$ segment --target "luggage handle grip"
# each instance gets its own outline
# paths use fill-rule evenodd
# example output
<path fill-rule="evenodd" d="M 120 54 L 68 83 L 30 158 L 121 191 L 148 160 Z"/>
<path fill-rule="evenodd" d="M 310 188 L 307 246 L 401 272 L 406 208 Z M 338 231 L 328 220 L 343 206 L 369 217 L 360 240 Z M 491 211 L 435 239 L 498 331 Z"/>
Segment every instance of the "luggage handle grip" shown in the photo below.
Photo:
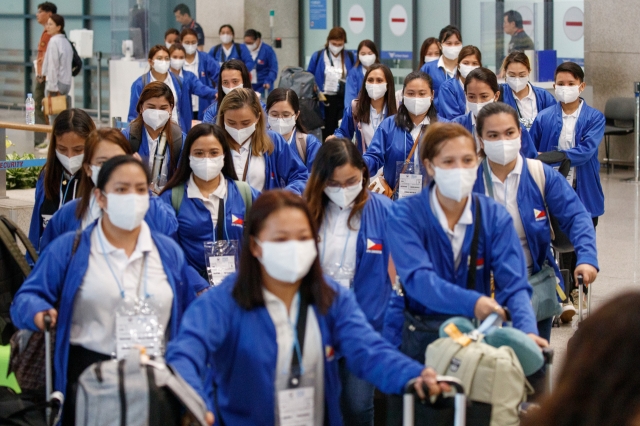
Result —
<path fill-rule="evenodd" d="M 47 313 L 45 313 L 43 319 L 44 324 L 44 328 L 46 332 L 50 332 L 51 328 L 52 320 L 51 316 Z"/>
<path fill-rule="evenodd" d="M 438 383 L 445 383 L 449 385 L 454 389 L 457 394 L 464 394 L 464 390 L 462 381 L 455 377 L 438 375 L 436 379 Z M 404 394 L 416 394 L 415 384 L 417 379 L 413 378 L 405 385 Z"/>
<path fill-rule="evenodd" d="M 554 349 L 550 347 L 546 347 L 542 349 L 542 351 L 546 366 L 547 365 L 549 365 L 553 364 L 554 353 Z"/>

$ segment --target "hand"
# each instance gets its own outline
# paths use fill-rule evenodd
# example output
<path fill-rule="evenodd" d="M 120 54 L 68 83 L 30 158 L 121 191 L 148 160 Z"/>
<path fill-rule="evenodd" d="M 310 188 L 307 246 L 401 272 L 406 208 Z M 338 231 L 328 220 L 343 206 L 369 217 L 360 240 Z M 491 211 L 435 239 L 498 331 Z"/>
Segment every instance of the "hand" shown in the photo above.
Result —
<path fill-rule="evenodd" d="M 576 266 L 574 273 L 575 282 L 578 283 L 578 278 L 577 280 L 578 275 L 582 275 L 584 284 L 588 287 L 592 283 L 594 282 L 596 278 L 598 273 L 595 267 L 591 265 L 587 264 L 581 264 Z"/>
<path fill-rule="evenodd" d="M 533 333 L 529 333 L 528 336 L 530 338 L 541 348 L 544 348 L 549 346 L 549 345 L 548 341 L 540 337 Z"/>
<path fill-rule="evenodd" d="M 215 420 L 212 412 L 208 411 L 205 415 L 205 420 L 208 425 L 211 426 L 213 425 Z"/>
<path fill-rule="evenodd" d="M 476 303 L 474 310 L 474 314 L 477 319 L 483 320 L 487 318 L 491 313 L 495 312 L 499 314 L 503 321 L 506 321 L 506 313 L 495 300 L 489 297 L 485 296 L 481 296 Z"/>
<path fill-rule="evenodd" d="M 135 152 L 132 156 L 136 159 L 141 162 L 143 161 L 142 158 L 138 152 Z"/>
<path fill-rule="evenodd" d="M 271 86 L 269 85 L 271 84 L 265 83 L 263 84 L 263 88 L 267 89 L 268 90 L 269 90 Z"/>
<path fill-rule="evenodd" d="M 335 139 L 337 137 L 334 135 L 329 135 L 325 140 L 325 142 L 331 140 L 331 139 Z"/>
<path fill-rule="evenodd" d="M 52 308 L 47 311 L 38 312 L 34 317 L 34 323 L 38 329 L 44 331 L 45 328 L 44 323 L 44 317 L 47 313 L 51 318 L 51 328 L 55 327 L 57 320 L 58 313 L 57 310 Z"/>
<path fill-rule="evenodd" d="M 429 396 L 437 395 L 443 392 L 448 392 L 451 390 L 449 385 L 445 383 L 437 383 L 437 372 L 432 368 L 428 367 L 423 369 L 420 376 L 416 380 L 414 386 L 417 393 L 420 399 L 426 399 L 427 396 L 425 394 L 423 388 L 425 385 L 429 390 Z"/>

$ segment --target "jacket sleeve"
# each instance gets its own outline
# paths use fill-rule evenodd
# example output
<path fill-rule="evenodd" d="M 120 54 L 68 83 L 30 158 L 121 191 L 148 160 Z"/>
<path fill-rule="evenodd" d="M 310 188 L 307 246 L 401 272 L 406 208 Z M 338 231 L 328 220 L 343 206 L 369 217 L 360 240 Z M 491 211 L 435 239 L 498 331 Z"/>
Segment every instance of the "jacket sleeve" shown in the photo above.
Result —
<path fill-rule="evenodd" d="M 537 93 L 541 96 L 541 102 L 543 109 L 544 109 L 548 108 L 557 104 L 557 101 L 553 95 L 546 90 L 541 90 Z"/>
<path fill-rule="evenodd" d="M 311 56 L 311 58 L 308 66 L 307 71 L 315 75 L 315 72 L 318 64 L 318 60 L 319 56 L 317 52 L 314 52 Z M 322 90 L 321 86 L 320 88 L 319 86 L 319 90 Z M 318 82 L 315 83 L 318 84 Z"/>
<path fill-rule="evenodd" d="M 403 278 L 404 293 L 422 305 L 439 313 L 457 315 L 461 314 L 470 318 L 474 317 L 475 304 L 482 294 L 474 290 L 468 290 L 441 278 L 434 269 L 433 262 L 437 262 L 426 249 L 422 243 L 421 227 L 426 226 L 415 219 L 415 214 L 410 210 L 417 205 L 404 202 L 393 204 L 391 215 L 396 220 L 388 221 L 386 231 L 391 250 L 391 255 L 399 275 Z"/>
<path fill-rule="evenodd" d="M 355 131 L 351 101 L 350 101 L 348 106 L 345 107 L 342 120 L 339 128 L 335 129 L 334 136 L 339 137 L 346 138 L 350 140 L 353 138 Z"/>
<path fill-rule="evenodd" d="M 542 137 L 543 132 L 542 127 L 542 118 L 540 114 L 539 114 L 534 121 L 531 128 L 529 130 L 529 136 L 533 144 L 534 148 L 537 152 L 540 152 L 540 145 Z"/>
<path fill-rule="evenodd" d="M 128 117 L 128 122 L 132 122 L 138 115 L 136 108 L 140 95 L 142 91 L 142 83 L 141 79 L 137 79 L 131 86 L 131 90 L 129 110 Z"/>
<path fill-rule="evenodd" d="M 40 240 L 40 245 L 39 250 L 41 251 L 45 249 L 48 245 L 60 235 L 65 232 L 65 221 L 63 209 L 59 209 L 52 217 L 47 224 Z"/>
<path fill-rule="evenodd" d="M 252 71 L 255 67 L 256 65 L 248 49 L 244 44 L 240 44 L 241 59 L 245 64 L 247 67 L 248 71 Z"/>
<path fill-rule="evenodd" d="M 585 128 L 582 133 L 582 137 L 580 141 L 576 141 L 575 147 L 565 151 L 567 156 L 570 160 L 572 166 L 581 166 L 588 162 L 592 157 L 598 153 L 599 145 L 604 135 L 605 123 L 605 118 L 603 114 L 596 110 L 592 110 L 590 115 L 584 117 L 585 124 Z"/>
<path fill-rule="evenodd" d="M 217 91 L 217 86 L 219 75 L 220 67 L 217 61 L 212 58 L 212 57 L 207 55 L 203 55 L 202 58 L 205 58 L 206 64 L 205 66 L 206 74 L 210 82 L 210 86 Z"/>
<path fill-rule="evenodd" d="M 150 202 L 153 209 L 153 215 L 144 218 L 150 226 L 156 231 L 178 242 L 178 223 L 175 212 L 171 204 L 171 199 L 170 197 L 171 191 L 167 191 L 169 195 L 168 198 L 168 202 L 163 199 L 166 197 L 150 196 Z"/>
<path fill-rule="evenodd" d="M 440 87 L 440 92 L 437 97 L 438 101 L 438 114 L 444 118 L 450 120 L 456 117 L 464 114 L 464 111 L 460 112 L 459 107 L 457 103 L 457 98 L 455 93 L 451 89 L 451 85 L 454 83 L 443 83 Z M 457 80 L 447 80 L 447 81 L 452 81 L 457 85 Z"/>
<path fill-rule="evenodd" d="M 277 153 L 276 164 L 278 175 L 285 180 L 285 188 L 299 195 L 303 194 L 309 174 L 306 166 L 302 162 L 298 155 L 292 150 L 296 149 L 282 140 L 282 143 L 276 145 L 280 145 L 280 148 Z M 279 134 L 276 137 L 282 138 Z"/>
<path fill-rule="evenodd" d="M 340 290 L 334 300 L 335 308 L 335 333 L 338 352 L 345 357 L 348 369 L 358 377 L 373 384 L 383 392 L 389 394 L 401 394 L 406 383 L 410 380 L 420 375 L 425 366 L 401 353 L 372 328 L 356 301 L 352 291 Z"/>
<path fill-rule="evenodd" d="M 353 67 L 350 71 L 347 77 L 345 86 L 344 108 L 350 107 L 353 99 L 356 99 L 361 88 L 362 87 L 358 87 L 356 73 L 360 72 L 359 67 Z"/>
<path fill-rule="evenodd" d="M 269 72 L 267 77 L 265 83 L 269 84 L 272 89 L 273 89 L 278 73 L 278 60 L 275 52 L 273 49 L 269 49 L 269 54 L 268 52 L 269 57 L 267 58 L 269 66 Z"/>
<path fill-rule="evenodd" d="M 206 123 L 215 124 L 215 123 L 214 119 L 217 114 L 217 104 L 215 101 L 205 110 L 203 118 L 202 122 Z"/>
<path fill-rule="evenodd" d="M 399 348 L 402 342 L 402 330 L 404 323 L 404 315 L 405 301 L 403 296 L 399 296 L 395 291 L 392 291 L 385 314 L 382 334 L 394 347 Z"/>
<path fill-rule="evenodd" d="M 385 152 L 387 143 L 392 143 L 388 139 L 390 136 L 389 126 L 390 128 L 390 120 L 394 118 L 388 118 L 378 127 L 366 152 L 363 156 L 365 162 L 369 170 L 370 176 L 374 176 L 380 168 L 385 167 Z"/>
<path fill-rule="evenodd" d="M 194 75 L 191 84 L 191 94 L 194 94 L 200 97 L 203 97 L 209 100 L 214 100 L 217 91 L 205 85 Z"/>
<path fill-rule="evenodd" d="M 44 189 L 44 173 L 45 169 L 43 168 L 38 179 L 36 184 L 35 201 L 34 208 L 31 217 L 28 238 L 38 253 L 40 251 L 40 241 L 41 237 L 40 232 L 40 210 L 45 196 Z"/>
<path fill-rule="evenodd" d="M 537 150 L 536 150 L 528 130 L 521 124 L 520 126 L 522 135 L 521 140 L 521 152 L 526 158 L 530 158 L 534 159 L 537 158 Z"/>

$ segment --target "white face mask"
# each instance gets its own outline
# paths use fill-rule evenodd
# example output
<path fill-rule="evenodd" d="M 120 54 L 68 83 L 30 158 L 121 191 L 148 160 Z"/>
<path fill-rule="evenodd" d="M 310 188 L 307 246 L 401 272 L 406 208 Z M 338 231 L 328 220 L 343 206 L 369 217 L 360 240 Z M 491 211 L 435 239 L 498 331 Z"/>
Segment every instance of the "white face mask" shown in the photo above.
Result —
<path fill-rule="evenodd" d="M 411 97 L 403 96 L 403 103 L 411 114 L 417 115 L 421 115 L 427 112 L 431 105 L 431 97 L 419 98 L 415 97 Z"/>
<path fill-rule="evenodd" d="M 55 152 L 57 158 L 60 162 L 66 171 L 73 175 L 81 168 L 84 157 L 84 153 L 71 157 L 62 154 L 56 150 Z"/>
<path fill-rule="evenodd" d="M 144 123 L 151 127 L 154 130 L 161 128 L 167 123 L 170 117 L 170 113 L 168 111 L 153 109 L 147 109 L 143 111 L 142 115 Z"/>
<path fill-rule="evenodd" d="M 368 95 L 372 100 L 377 100 L 381 98 L 386 94 L 387 90 L 387 83 L 375 84 L 366 83 L 365 87 Z"/>
<path fill-rule="evenodd" d="M 426 64 L 427 63 L 428 63 L 439 60 L 439 56 L 434 56 L 436 57 L 430 56 L 425 56 L 424 60 Z"/>
<path fill-rule="evenodd" d="M 121 194 L 110 193 L 106 194 L 107 200 L 107 205 L 105 212 L 109 217 L 110 222 L 115 226 L 123 230 L 131 231 L 139 226 L 142 222 L 149 208 L 149 194 Z"/>
<path fill-rule="evenodd" d="M 482 103 L 472 103 L 468 101 L 467 102 L 467 109 L 476 117 L 482 108 L 487 105 L 494 102 L 494 100 L 492 100 Z"/>
<path fill-rule="evenodd" d="M 523 90 L 527 85 L 529 81 L 529 77 L 511 77 L 507 76 L 506 81 L 509 86 L 513 91 L 517 93 Z"/>
<path fill-rule="evenodd" d="M 351 186 L 343 188 L 344 187 L 325 187 L 324 192 L 331 201 L 341 208 L 344 208 L 352 204 L 357 196 L 361 193 L 363 186 L 362 179 L 358 184 Z"/>
<path fill-rule="evenodd" d="M 252 44 L 246 44 L 247 48 L 251 51 L 255 51 L 258 47 L 258 45 L 257 41 Z"/>
<path fill-rule="evenodd" d="M 185 61 L 185 59 L 177 59 L 171 58 L 170 61 L 170 65 L 172 69 L 177 70 L 181 70 L 184 65 Z"/>
<path fill-rule="evenodd" d="M 233 36 L 229 34 L 222 34 L 219 36 L 222 43 L 225 44 L 231 43 L 233 40 Z"/>
<path fill-rule="evenodd" d="M 462 64 L 459 65 L 459 69 L 460 75 L 464 78 L 466 78 L 470 72 L 477 68 L 479 68 L 478 66 L 474 66 Z"/>
<path fill-rule="evenodd" d="M 376 54 L 368 54 L 366 55 L 359 55 L 359 60 L 362 65 L 366 67 L 368 67 L 375 63 L 376 58 Z"/>
<path fill-rule="evenodd" d="M 208 182 L 219 176 L 224 164 L 224 155 L 219 155 L 221 156 L 210 158 L 200 158 L 189 156 L 191 169 L 195 176 L 204 181 Z"/>
<path fill-rule="evenodd" d="M 296 120 L 295 116 L 290 117 L 286 118 L 275 118 L 269 116 L 268 121 L 270 128 L 274 131 L 282 135 L 287 135 L 292 131 L 296 124 Z"/>
<path fill-rule="evenodd" d="M 91 179 L 95 187 L 96 186 L 97 188 L 98 182 L 98 178 L 101 167 L 102 166 L 90 165 L 91 173 L 92 171 L 91 178 Z"/>
<path fill-rule="evenodd" d="M 510 140 L 484 141 L 484 151 L 489 160 L 498 164 L 505 165 L 516 159 L 519 153 L 521 146 L 521 138 L 520 136 L 515 139 Z"/>
<path fill-rule="evenodd" d="M 168 42 L 165 42 L 165 44 L 167 48 L 168 49 L 170 49 L 171 48 L 173 44 Z"/>
<path fill-rule="evenodd" d="M 555 91 L 556 96 L 559 101 L 565 103 L 569 103 L 573 102 L 578 99 L 580 92 L 579 86 L 556 86 Z"/>
<path fill-rule="evenodd" d="M 336 46 L 330 43 L 328 47 L 329 47 L 329 49 L 334 56 L 336 56 L 343 50 L 344 46 L 345 45 L 340 46 Z"/>
<path fill-rule="evenodd" d="M 191 55 L 197 52 L 197 45 L 195 44 L 183 44 L 186 54 Z"/>
<path fill-rule="evenodd" d="M 222 89 L 225 94 L 225 95 L 229 93 L 233 90 L 242 88 L 244 87 L 243 84 L 240 84 L 240 85 L 229 88 L 222 86 Z"/>
<path fill-rule="evenodd" d="M 251 137 L 255 131 L 257 122 L 253 124 L 247 127 L 240 129 L 236 129 L 230 126 L 225 123 L 225 129 L 234 140 L 239 144 L 241 144 Z"/>
<path fill-rule="evenodd" d="M 160 74 L 164 74 L 168 72 L 170 65 L 170 61 L 160 60 L 153 60 L 153 68 L 156 72 Z"/>
<path fill-rule="evenodd" d="M 456 201 L 460 201 L 469 195 L 472 190 L 477 177 L 477 172 L 478 166 L 471 168 L 462 168 L 444 169 L 434 166 L 435 174 L 434 179 L 441 194 L 445 197 Z"/>
<path fill-rule="evenodd" d="M 256 243 L 262 248 L 262 257 L 258 259 L 270 276 L 278 281 L 293 284 L 302 278 L 307 275 L 317 256 L 317 251 L 316 242 L 312 239 L 302 241 L 294 240 L 279 242 L 266 241 L 262 242 L 256 239 Z"/>
<path fill-rule="evenodd" d="M 462 49 L 463 45 L 453 46 L 443 45 L 442 48 L 443 55 L 449 60 L 453 60 L 457 59 L 459 54 Z"/>

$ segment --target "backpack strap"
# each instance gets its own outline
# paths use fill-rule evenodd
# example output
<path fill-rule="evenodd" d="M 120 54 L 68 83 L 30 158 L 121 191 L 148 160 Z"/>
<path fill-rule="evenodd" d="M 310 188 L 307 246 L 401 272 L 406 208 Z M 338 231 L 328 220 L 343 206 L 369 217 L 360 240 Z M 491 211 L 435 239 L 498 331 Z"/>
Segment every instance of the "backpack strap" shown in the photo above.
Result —
<path fill-rule="evenodd" d="M 252 201 L 252 196 L 251 189 L 248 183 L 244 182 L 245 181 L 234 180 L 234 184 L 235 183 L 240 193 L 245 205 L 245 220 L 251 208 L 253 200 Z"/>
<path fill-rule="evenodd" d="M 527 157 L 526 161 L 528 170 L 535 182 L 543 199 L 544 206 L 547 216 L 549 222 L 551 237 L 551 241 L 555 240 L 555 233 L 552 226 L 551 219 L 547 204 L 545 195 L 546 177 L 544 171 L 544 167 L 542 162 L 538 160 L 534 159 L 528 159 Z"/>
<path fill-rule="evenodd" d="M 0 242 L 6 247 L 10 254 L 13 259 L 20 269 L 23 275 L 26 277 L 30 274 L 31 268 L 22 254 L 13 234 L 10 229 L 5 223 L 3 218 L 0 222 Z M 37 259 L 37 255 L 35 260 Z"/>
<path fill-rule="evenodd" d="M 306 165 L 307 159 L 307 134 L 299 132 L 296 132 L 296 146 L 299 154 L 304 164 Z"/>
<path fill-rule="evenodd" d="M 171 153 L 172 157 L 172 162 L 174 158 L 176 166 L 180 159 L 182 148 L 183 142 L 182 137 L 183 139 L 183 134 L 182 130 L 178 124 L 172 123 L 171 129 L 172 137 Z"/>
<path fill-rule="evenodd" d="M 477 196 L 474 196 L 475 206 L 476 209 L 475 214 L 473 236 L 471 244 L 471 249 L 469 259 L 467 282 L 467 289 L 471 290 L 476 288 L 477 261 L 479 241 L 480 229 L 482 226 L 482 218 L 480 202 Z"/>
<path fill-rule="evenodd" d="M 140 148 L 141 144 L 142 132 L 142 123 L 134 120 L 129 126 L 129 142 L 134 153 L 138 152 Z"/>
<path fill-rule="evenodd" d="M 76 252 L 80 243 L 81 237 L 83 230 L 81 225 L 76 231 L 72 247 L 72 257 Z"/>
<path fill-rule="evenodd" d="M 241 59 L 242 58 L 241 49 L 239 44 L 234 42 L 234 46 L 239 59 Z"/>
<path fill-rule="evenodd" d="M 143 90 L 149 82 L 148 81 L 148 73 L 144 73 L 142 76 Z"/>
<path fill-rule="evenodd" d="M 2 221 L 12 234 L 15 234 L 20 240 L 35 263 L 38 259 L 38 254 L 35 248 L 30 241 L 25 233 L 12 221 L 8 217 L 0 215 L 0 221 Z"/>
<path fill-rule="evenodd" d="M 181 184 L 176 186 L 171 189 L 171 203 L 177 216 L 179 213 L 180 209 L 183 199 L 185 191 L 185 184 Z"/>
<path fill-rule="evenodd" d="M 213 50 L 213 56 L 217 61 L 217 56 L 220 51 L 221 45 L 219 44 L 220 45 L 216 45 Z"/>

